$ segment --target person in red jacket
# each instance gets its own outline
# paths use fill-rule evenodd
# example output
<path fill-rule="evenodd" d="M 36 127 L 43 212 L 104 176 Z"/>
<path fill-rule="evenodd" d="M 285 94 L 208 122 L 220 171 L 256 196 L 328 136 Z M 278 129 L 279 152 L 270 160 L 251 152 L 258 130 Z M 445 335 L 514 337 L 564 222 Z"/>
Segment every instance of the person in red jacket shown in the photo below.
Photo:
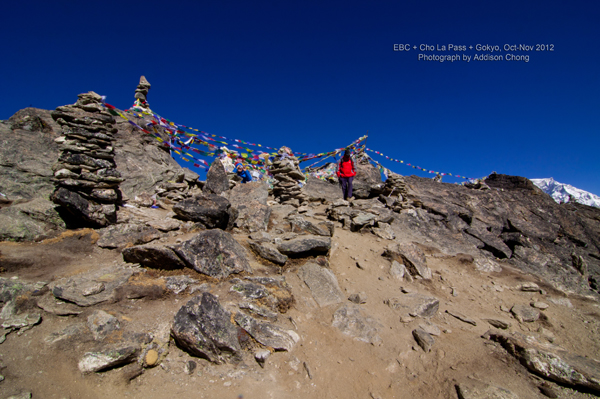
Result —
<path fill-rule="evenodd" d="M 350 150 L 346 148 L 344 155 L 340 161 L 338 165 L 337 175 L 341 184 L 343 193 L 344 200 L 352 199 L 352 186 L 353 178 L 356 174 L 354 163 L 350 156 Z"/>

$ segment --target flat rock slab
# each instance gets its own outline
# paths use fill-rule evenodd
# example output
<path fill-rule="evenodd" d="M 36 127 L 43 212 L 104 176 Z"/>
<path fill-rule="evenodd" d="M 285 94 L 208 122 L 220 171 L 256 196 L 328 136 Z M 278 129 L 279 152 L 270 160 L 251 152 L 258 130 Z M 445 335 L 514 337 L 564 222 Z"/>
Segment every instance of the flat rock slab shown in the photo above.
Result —
<path fill-rule="evenodd" d="M 285 241 L 278 245 L 277 248 L 281 253 L 290 257 L 303 257 L 313 255 L 327 255 L 331 247 L 331 237 L 313 236 L 307 235 L 287 241 Z"/>
<path fill-rule="evenodd" d="M 161 237 L 161 233 L 154 228 L 149 226 L 136 224 L 116 224 L 101 230 L 101 238 L 98 240 L 97 245 L 103 248 L 107 248 L 111 249 L 118 248 L 123 248 L 128 246 L 144 244 L 157 239 Z"/>
<path fill-rule="evenodd" d="M 414 276 L 419 276 L 425 279 L 431 279 L 432 273 L 426 262 L 425 254 L 421 251 L 419 247 L 412 243 L 399 243 L 388 245 L 384 251 L 384 255 L 392 260 L 396 260 L 400 263 L 404 264 L 409 271 Z"/>
<path fill-rule="evenodd" d="M 80 307 L 71 303 L 66 302 L 57 300 L 52 294 L 48 294 L 41 297 L 37 300 L 37 306 L 47 312 L 61 316 L 73 315 L 77 315 L 83 312 Z"/>
<path fill-rule="evenodd" d="M 476 321 L 459 312 L 458 312 L 451 310 L 446 310 L 446 314 L 447 313 L 461 321 L 468 324 L 475 326 L 477 325 Z"/>
<path fill-rule="evenodd" d="M 456 388 L 459 399 L 520 399 L 517 395 L 508 390 L 485 383 L 473 380 L 468 382 L 457 384 Z"/>
<path fill-rule="evenodd" d="M 78 365 L 79 370 L 84 373 L 98 372 L 110 368 L 130 363 L 136 360 L 139 348 L 132 346 L 119 347 L 121 348 L 110 349 L 99 352 L 88 352 L 84 354 Z"/>
<path fill-rule="evenodd" d="M 365 315 L 363 313 L 359 307 L 355 305 L 348 304 L 337 309 L 333 316 L 332 325 L 340 330 L 343 334 L 348 335 L 360 341 L 373 344 L 380 343 L 382 341 L 377 331 L 381 328 L 381 324 L 375 319 Z"/>
<path fill-rule="evenodd" d="M 189 267 L 203 274 L 216 278 L 225 278 L 231 274 L 243 272 L 252 272 L 251 268 L 248 261 L 246 251 L 230 234 L 219 229 L 214 229 L 201 232 L 191 239 L 174 248 L 175 252 L 185 263 Z"/>
<path fill-rule="evenodd" d="M 294 346 L 300 339 L 299 335 L 293 330 L 288 330 L 274 324 L 258 320 L 238 312 L 235 316 L 235 322 L 257 341 L 263 345 L 270 347 L 276 350 L 280 350 L 291 351 Z"/>
<path fill-rule="evenodd" d="M 600 362 L 570 353 L 553 346 L 540 344 L 518 333 L 509 334 L 498 330 L 489 330 L 482 337 L 498 342 L 510 353 L 514 356 L 531 372 L 553 381 L 567 386 L 591 391 L 596 395 L 600 394 Z"/>
<path fill-rule="evenodd" d="M 250 241 L 249 244 L 252 249 L 262 258 L 279 265 L 285 265 L 288 259 L 288 257 L 279 252 L 276 246 L 268 242 L 260 242 Z"/>
<path fill-rule="evenodd" d="M 180 269 L 185 267 L 185 263 L 179 258 L 174 250 L 167 246 L 151 244 L 141 245 L 125 248 L 122 253 L 124 261 L 130 263 L 137 263 L 145 267 L 167 270 Z"/>
<path fill-rule="evenodd" d="M 344 297 L 335 276 L 330 270 L 320 266 L 316 263 L 308 262 L 301 267 L 298 272 L 299 278 L 304 281 L 311 291 L 312 296 L 320 307 L 322 307 L 340 303 L 344 301 Z"/>
<path fill-rule="evenodd" d="M 153 228 L 163 232 L 167 232 L 179 229 L 182 223 L 176 219 L 166 218 L 168 219 L 156 220 L 151 220 L 147 222 L 147 225 Z"/>
<path fill-rule="evenodd" d="M 534 322 L 538 320 L 540 316 L 540 311 L 527 305 L 515 305 L 511 308 L 511 312 L 519 322 Z"/>
<path fill-rule="evenodd" d="M 400 310 L 409 315 L 416 317 L 431 317 L 438 313 L 439 307 L 439 301 L 436 297 L 431 297 L 417 293 L 408 293 L 399 297 L 391 298 L 385 301 L 392 309 Z"/>
<path fill-rule="evenodd" d="M 500 319 L 494 318 L 489 318 L 491 319 L 486 319 L 487 322 L 494 327 L 499 329 L 503 329 L 505 330 L 511 327 L 511 323 L 508 321 Z"/>
<path fill-rule="evenodd" d="M 193 355 L 202 357 L 220 365 L 230 358 L 238 356 L 242 350 L 238 338 L 238 327 L 232 323 L 232 315 L 222 307 L 217 298 L 209 293 L 204 293 L 193 298 L 185 305 L 180 308 L 176 315 L 170 332 L 179 346 Z"/>
<path fill-rule="evenodd" d="M 133 270 L 119 267 L 109 267 L 83 274 L 58 280 L 49 284 L 50 289 L 56 298 L 71 302 L 83 307 L 91 306 L 112 299 L 116 288 L 124 285 L 133 274 Z M 95 286 L 99 283 L 103 283 L 105 288 L 100 292 L 94 295 L 84 295 L 91 286 Z"/>

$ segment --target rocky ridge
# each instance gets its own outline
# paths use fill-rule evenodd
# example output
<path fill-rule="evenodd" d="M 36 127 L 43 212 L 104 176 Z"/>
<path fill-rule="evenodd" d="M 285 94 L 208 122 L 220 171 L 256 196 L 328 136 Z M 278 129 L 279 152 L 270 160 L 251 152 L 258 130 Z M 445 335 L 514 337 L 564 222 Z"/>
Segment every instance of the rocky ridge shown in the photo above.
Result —
<path fill-rule="evenodd" d="M 557 396 L 578 398 L 600 393 L 597 303 L 600 250 L 600 215 L 597 209 L 577 204 L 558 204 L 524 178 L 493 174 L 481 186 L 471 188 L 392 174 L 384 184 L 373 177 L 358 181 L 362 198 L 350 202 L 332 197 L 336 191 L 313 189 L 309 180 L 303 197 L 272 197 L 263 183 L 230 185 L 216 163 L 206 183 L 187 183 L 172 197 L 158 195 L 158 209 L 135 199 L 116 209 L 115 225 L 97 229 L 67 230 L 63 227 L 46 228 L 43 234 L 64 233 L 39 243 L 0 244 L 0 293 L 2 329 L 1 386 L 9 395 L 32 393 L 33 398 L 60 395 L 102 397 L 110 396 L 163 397 L 179 389 L 213 397 L 231 395 L 295 397 L 402 397 L 407 393 L 418 398 L 550 397 Z M 42 120 L 16 125 L 49 130 Z M 10 203 L 0 209 L 0 218 L 19 205 Z M 364 163 L 366 177 L 377 169 Z M 144 190 L 131 191 L 139 197 Z"/>

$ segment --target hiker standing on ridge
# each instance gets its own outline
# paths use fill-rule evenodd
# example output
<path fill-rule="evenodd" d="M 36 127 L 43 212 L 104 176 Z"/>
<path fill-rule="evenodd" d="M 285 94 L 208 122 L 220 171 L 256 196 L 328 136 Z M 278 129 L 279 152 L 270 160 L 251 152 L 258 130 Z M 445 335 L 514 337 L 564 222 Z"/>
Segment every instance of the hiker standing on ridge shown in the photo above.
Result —
<path fill-rule="evenodd" d="M 346 149 L 343 156 L 338 165 L 337 175 L 341 184 L 343 193 L 344 200 L 353 199 L 352 194 L 352 186 L 353 178 L 356 174 L 354 163 L 350 155 L 350 150 Z"/>

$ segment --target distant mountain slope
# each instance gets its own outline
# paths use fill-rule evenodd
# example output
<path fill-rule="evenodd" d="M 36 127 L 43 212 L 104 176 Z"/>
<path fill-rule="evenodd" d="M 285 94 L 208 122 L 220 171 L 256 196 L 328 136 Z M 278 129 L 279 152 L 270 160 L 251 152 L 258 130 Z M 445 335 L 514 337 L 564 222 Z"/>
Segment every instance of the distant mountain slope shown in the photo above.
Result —
<path fill-rule="evenodd" d="M 575 201 L 582 204 L 600 208 L 600 197 L 567 184 L 561 183 L 556 181 L 552 178 L 536 179 L 530 179 L 533 183 L 543 191 L 551 196 L 556 202 L 561 203 L 569 202 L 571 195 L 575 200 Z"/>

